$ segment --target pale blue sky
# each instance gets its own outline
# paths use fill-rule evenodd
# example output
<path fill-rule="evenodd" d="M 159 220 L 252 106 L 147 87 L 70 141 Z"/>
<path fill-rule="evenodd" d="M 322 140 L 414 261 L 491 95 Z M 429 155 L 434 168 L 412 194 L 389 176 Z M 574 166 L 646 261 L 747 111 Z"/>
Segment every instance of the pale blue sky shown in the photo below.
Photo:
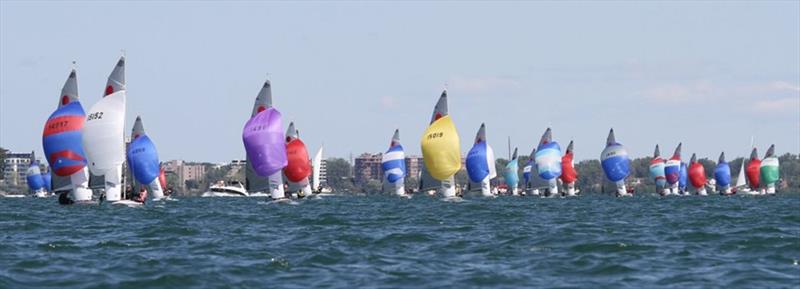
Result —
<path fill-rule="evenodd" d="M 419 140 L 443 85 L 448 83 L 451 114 L 460 132 L 463 154 L 467 151 L 481 122 L 486 122 L 488 138 L 501 156 L 506 156 L 506 136 L 526 155 L 548 125 L 554 128 L 554 137 L 564 145 L 574 138 L 577 159 L 598 158 L 610 126 L 634 156 L 648 156 L 657 142 L 668 152 L 682 140 L 686 159 L 694 152 L 715 159 L 722 149 L 729 157 L 746 155 L 751 135 L 762 152 L 773 142 L 779 152 L 800 153 L 800 5 L 798 1 L 768 2 L 433 2 L 188 2 L 60 2 L 2 1 L 0 5 L 0 146 L 19 151 L 41 150 L 41 128 L 54 108 L 73 60 L 78 61 L 79 87 L 85 110 L 97 101 L 121 49 L 127 52 L 128 132 L 137 114 L 142 116 L 146 130 L 158 146 L 161 158 L 219 162 L 245 157 L 240 135 L 257 93 L 268 72 L 273 83 L 274 102 L 287 121 L 294 120 L 311 152 L 324 142 L 327 156 L 347 157 L 349 153 L 385 151 L 394 128 L 399 128 L 408 154 L 419 154 Z"/>

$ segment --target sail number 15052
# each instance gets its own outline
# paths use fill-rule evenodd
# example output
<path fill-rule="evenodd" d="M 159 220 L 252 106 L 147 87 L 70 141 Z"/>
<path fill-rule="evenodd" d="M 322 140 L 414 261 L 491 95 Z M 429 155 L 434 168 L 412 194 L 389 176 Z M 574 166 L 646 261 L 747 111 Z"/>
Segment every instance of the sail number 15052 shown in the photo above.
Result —
<path fill-rule="evenodd" d="M 96 112 L 88 115 L 87 120 L 88 121 L 99 119 L 102 119 L 103 113 L 104 112 Z"/>

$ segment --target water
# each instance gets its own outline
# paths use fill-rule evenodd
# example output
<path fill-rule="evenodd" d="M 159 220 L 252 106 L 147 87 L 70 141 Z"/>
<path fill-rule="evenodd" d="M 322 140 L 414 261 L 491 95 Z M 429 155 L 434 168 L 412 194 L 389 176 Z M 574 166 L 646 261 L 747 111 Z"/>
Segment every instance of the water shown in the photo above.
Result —
<path fill-rule="evenodd" d="M 331 197 L 299 201 L 295 204 L 269 204 L 261 198 L 189 198 L 138 208 L 83 206 L 57 206 L 54 199 L 0 199 L 0 288 L 174 288 L 283 287 L 290 288 L 417 287 L 436 288 L 479 287 L 700 288 L 798 288 L 800 280 L 800 194 L 767 197 L 641 197 L 620 199 L 596 196 L 567 199 L 514 198 L 474 199 L 456 203 L 420 196 L 409 200 L 385 196 L 363 197 Z"/>

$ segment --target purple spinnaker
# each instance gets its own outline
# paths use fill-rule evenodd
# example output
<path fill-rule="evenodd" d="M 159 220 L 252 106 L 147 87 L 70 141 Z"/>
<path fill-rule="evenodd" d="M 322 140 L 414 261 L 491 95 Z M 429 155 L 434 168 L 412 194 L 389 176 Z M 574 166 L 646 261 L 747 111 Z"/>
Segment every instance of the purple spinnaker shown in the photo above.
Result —
<path fill-rule="evenodd" d="M 252 117 L 245 125 L 243 133 L 243 140 L 247 154 L 256 173 L 261 176 L 269 176 L 282 170 L 288 164 L 285 142 L 285 136 L 282 126 L 281 114 L 275 108 L 268 108 Z"/>

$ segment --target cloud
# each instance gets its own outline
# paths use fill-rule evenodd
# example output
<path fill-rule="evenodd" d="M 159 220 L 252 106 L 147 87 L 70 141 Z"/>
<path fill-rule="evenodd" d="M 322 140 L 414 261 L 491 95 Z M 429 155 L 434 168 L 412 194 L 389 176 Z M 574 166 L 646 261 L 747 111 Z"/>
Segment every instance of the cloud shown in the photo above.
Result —
<path fill-rule="evenodd" d="M 762 100 L 756 101 L 753 107 L 753 111 L 760 113 L 782 113 L 789 112 L 800 113 L 800 96 L 796 97 L 788 97 L 776 99 Z"/>
<path fill-rule="evenodd" d="M 380 103 L 383 108 L 394 108 L 397 102 L 395 97 L 391 96 L 382 96 L 380 99 Z"/>
<path fill-rule="evenodd" d="M 642 94 L 645 98 L 658 104 L 686 104 L 711 99 L 717 96 L 716 91 L 719 90 L 710 83 L 705 81 L 699 81 L 691 84 L 672 84 L 659 86 L 645 90 Z"/>
<path fill-rule="evenodd" d="M 775 81 L 727 85 L 719 85 L 706 81 L 697 81 L 692 83 L 659 85 L 643 91 L 641 95 L 652 102 L 659 105 L 680 105 L 693 104 L 697 105 L 712 102 L 717 105 L 726 103 L 740 105 L 751 105 L 758 107 L 766 108 L 778 103 L 790 104 L 800 98 L 800 85 L 785 81 Z"/>
<path fill-rule="evenodd" d="M 455 77 L 451 77 L 448 83 L 448 88 L 454 91 L 465 93 L 480 93 L 497 90 L 517 89 L 521 87 L 521 82 L 511 78 L 488 76 L 490 77 L 465 77 L 457 76 Z"/>

